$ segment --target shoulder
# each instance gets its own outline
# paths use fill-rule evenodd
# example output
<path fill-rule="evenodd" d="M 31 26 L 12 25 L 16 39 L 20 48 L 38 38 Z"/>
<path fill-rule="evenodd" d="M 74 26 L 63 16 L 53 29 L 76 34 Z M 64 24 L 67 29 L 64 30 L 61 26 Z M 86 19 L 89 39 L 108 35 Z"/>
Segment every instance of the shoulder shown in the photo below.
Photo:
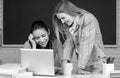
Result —
<path fill-rule="evenodd" d="M 93 14 L 88 12 L 89 13 L 85 13 L 84 15 L 85 21 L 93 20 L 97 19 L 96 18 Z"/>
<path fill-rule="evenodd" d="M 95 16 L 91 13 L 90 12 L 86 12 L 81 16 L 82 15 L 79 16 L 80 20 L 83 20 L 84 24 L 87 25 L 88 25 L 94 22 L 97 22 L 97 20 Z"/>
<path fill-rule="evenodd" d="M 57 44 L 58 42 L 57 38 L 52 38 L 50 39 L 53 45 Z"/>
<path fill-rule="evenodd" d="M 53 47 L 54 49 L 54 47 L 58 47 L 60 45 L 60 41 L 56 38 L 52 38 L 51 40 Z"/>
<path fill-rule="evenodd" d="M 24 44 L 24 48 L 31 48 L 31 46 L 29 40 L 27 40 Z"/>

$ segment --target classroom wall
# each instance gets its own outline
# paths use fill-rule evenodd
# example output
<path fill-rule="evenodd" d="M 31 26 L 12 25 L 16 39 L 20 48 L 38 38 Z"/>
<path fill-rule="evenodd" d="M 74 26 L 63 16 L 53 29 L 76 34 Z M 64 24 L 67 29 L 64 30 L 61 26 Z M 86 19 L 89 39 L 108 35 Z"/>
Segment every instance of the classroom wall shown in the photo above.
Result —
<path fill-rule="evenodd" d="M 120 35 L 119 37 L 120 33 L 120 1 L 118 0 L 117 1 L 117 6 L 118 4 L 117 9 L 117 16 L 118 14 L 117 19 L 117 42 L 118 46 L 117 47 L 105 48 L 105 52 L 107 55 L 111 55 L 116 57 L 115 62 L 115 67 L 116 69 L 120 69 Z M 20 53 L 19 48 L 14 48 L 16 47 L 12 48 L 14 47 L 0 47 L 0 61 L 1 59 L 2 63 L 13 62 L 19 63 L 20 61 Z M 0 0 L 0 44 L 2 44 L 2 34 L 3 20 L 3 0 Z M 73 61 L 75 58 L 74 56 Z"/>

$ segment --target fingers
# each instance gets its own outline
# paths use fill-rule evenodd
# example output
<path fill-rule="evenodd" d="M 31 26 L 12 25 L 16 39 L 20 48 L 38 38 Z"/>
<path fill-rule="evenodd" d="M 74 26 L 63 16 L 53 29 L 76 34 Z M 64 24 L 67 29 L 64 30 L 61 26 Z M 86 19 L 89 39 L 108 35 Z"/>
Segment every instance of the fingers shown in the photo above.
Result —
<path fill-rule="evenodd" d="M 28 38 L 29 40 L 33 40 L 33 35 L 31 33 Z"/>
<path fill-rule="evenodd" d="M 86 75 L 88 75 L 92 73 L 79 68 L 77 72 L 77 74 Z"/>
<path fill-rule="evenodd" d="M 29 40 L 32 44 L 32 48 L 35 49 L 36 49 L 36 43 L 34 39 L 33 40 L 33 35 L 31 33 L 28 38 Z"/>

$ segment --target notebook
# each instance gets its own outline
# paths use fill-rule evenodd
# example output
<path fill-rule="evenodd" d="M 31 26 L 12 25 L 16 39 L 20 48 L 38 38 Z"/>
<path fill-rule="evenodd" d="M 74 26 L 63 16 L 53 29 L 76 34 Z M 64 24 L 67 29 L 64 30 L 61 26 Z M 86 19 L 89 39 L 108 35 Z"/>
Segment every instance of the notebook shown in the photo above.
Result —
<path fill-rule="evenodd" d="M 27 69 L 28 71 L 33 72 L 34 75 L 42 75 L 45 76 L 43 75 L 50 76 L 54 76 L 55 75 L 54 64 L 54 53 L 52 52 L 55 52 L 51 49 L 28 49 L 22 48 L 20 49 L 21 53 L 21 66 Z"/>

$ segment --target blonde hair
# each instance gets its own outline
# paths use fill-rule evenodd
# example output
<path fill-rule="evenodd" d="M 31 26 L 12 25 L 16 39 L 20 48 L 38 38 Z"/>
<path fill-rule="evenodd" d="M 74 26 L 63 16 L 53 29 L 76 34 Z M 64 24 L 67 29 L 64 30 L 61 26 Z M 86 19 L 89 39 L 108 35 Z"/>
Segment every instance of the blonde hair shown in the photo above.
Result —
<path fill-rule="evenodd" d="M 86 12 L 88 12 L 84 10 L 80 8 L 79 8 L 69 1 L 67 0 L 61 0 L 61 1 L 55 8 L 55 13 L 53 15 L 53 28 L 56 36 L 59 41 L 60 39 L 60 34 L 61 34 L 63 38 L 64 36 L 63 37 L 64 31 L 62 29 L 62 27 L 65 25 L 63 24 L 62 24 L 60 20 L 57 18 L 56 14 L 59 13 L 66 13 L 72 16 L 82 15 Z"/>

